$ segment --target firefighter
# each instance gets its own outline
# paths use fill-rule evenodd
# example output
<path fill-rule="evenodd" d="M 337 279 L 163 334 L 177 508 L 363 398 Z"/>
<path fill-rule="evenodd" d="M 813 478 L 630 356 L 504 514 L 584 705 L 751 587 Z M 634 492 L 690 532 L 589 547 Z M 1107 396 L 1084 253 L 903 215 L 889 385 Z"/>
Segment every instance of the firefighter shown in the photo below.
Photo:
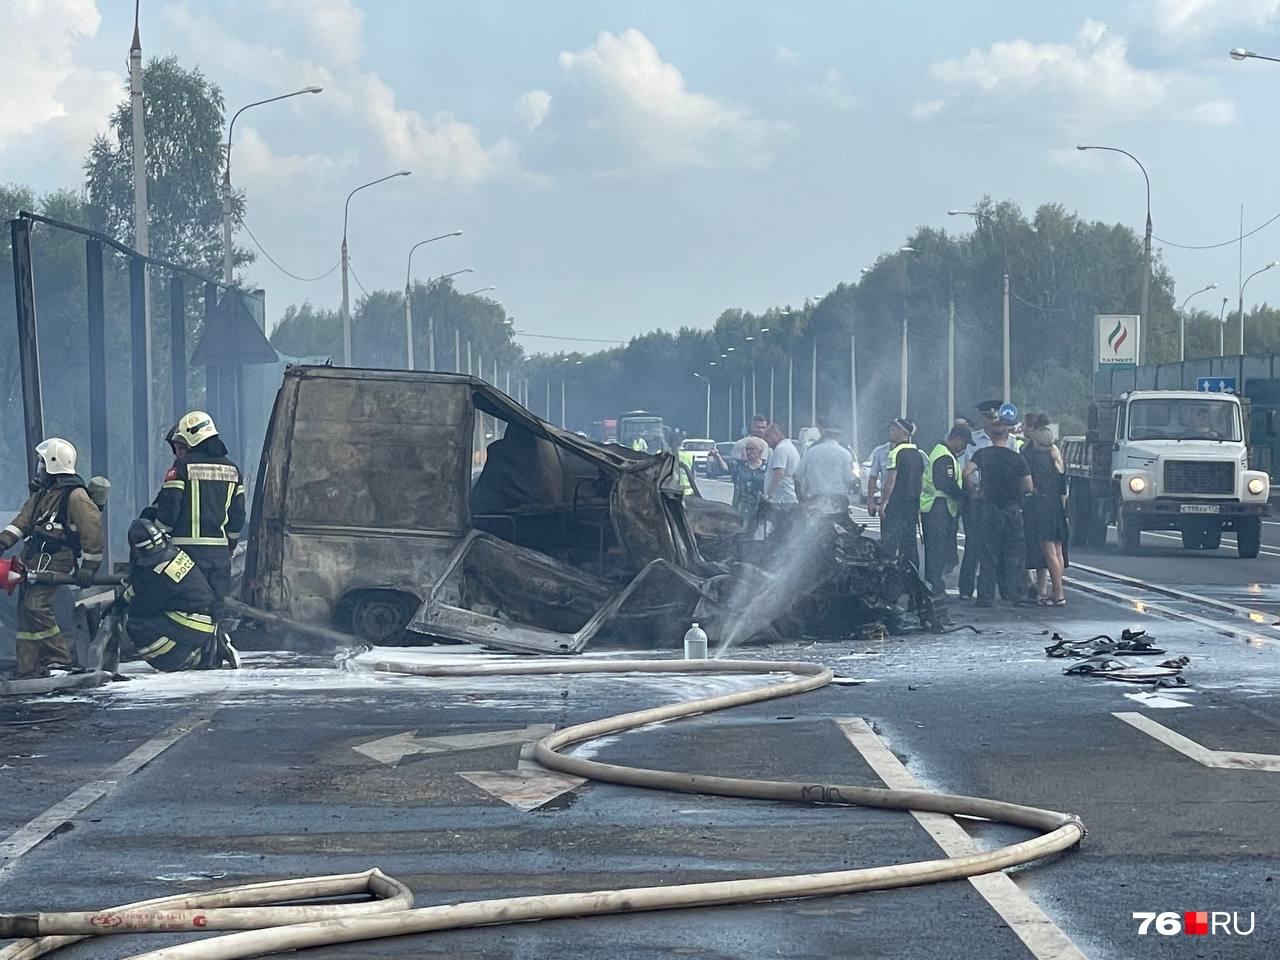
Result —
<path fill-rule="evenodd" d="M 231 591 L 231 556 L 236 547 L 245 518 L 245 490 L 241 471 L 229 458 L 212 418 L 206 412 L 194 411 L 181 417 L 169 438 L 176 457 L 153 504 L 143 511 L 143 518 L 153 520 L 169 530 L 173 540 L 200 568 L 215 595 L 215 614 L 221 614 L 221 601 Z"/>
<path fill-rule="evenodd" d="M 100 510 L 87 493 L 85 481 L 76 473 L 76 451 L 72 444 L 61 438 L 48 438 L 36 447 L 39 464 L 37 475 L 31 486 L 32 494 L 19 513 L 0 534 L 0 550 L 6 550 L 21 540 L 25 542 L 20 559 L 32 573 L 73 574 L 81 586 L 89 585 L 103 558 L 103 534 Z M 16 628 L 18 677 L 48 676 L 50 669 L 68 669 L 72 664 L 72 655 L 57 623 L 54 606 L 57 586 L 25 582 L 20 589 Z"/>
<path fill-rule="evenodd" d="M 129 527 L 130 567 L 128 582 L 122 598 L 127 607 L 128 616 L 125 629 L 137 655 L 158 670 L 166 672 L 217 666 L 221 658 L 212 611 L 215 599 L 213 591 L 198 565 L 186 552 L 178 548 L 164 528 L 151 520 L 137 519 Z"/>

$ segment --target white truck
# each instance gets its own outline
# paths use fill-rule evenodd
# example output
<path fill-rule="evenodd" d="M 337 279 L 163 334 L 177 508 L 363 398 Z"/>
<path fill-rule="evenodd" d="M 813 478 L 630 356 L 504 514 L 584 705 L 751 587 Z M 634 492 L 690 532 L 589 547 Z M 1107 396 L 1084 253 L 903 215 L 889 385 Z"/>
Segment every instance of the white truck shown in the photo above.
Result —
<path fill-rule="evenodd" d="M 1073 540 L 1084 545 L 1105 546 L 1108 524 L 1116 523 L 1121 553 L 1138 554 L 1142 530 L 1178 530 L 1185 549 L 1217 550 L 1224 530 L 1234 531 L 1240 558 L 1255 558 L 1260 551 L 1262 518 L 1269 514 L 1269 474 L 1248 468 L 1248 402 L 1230 394 L 1159 390 L 1129 392 L 1114 400 L 1099 400 L 1090 406 L 1086 436 L 1064 438 L 1063 453 L 1069 480 L 1068 511 Z"/>

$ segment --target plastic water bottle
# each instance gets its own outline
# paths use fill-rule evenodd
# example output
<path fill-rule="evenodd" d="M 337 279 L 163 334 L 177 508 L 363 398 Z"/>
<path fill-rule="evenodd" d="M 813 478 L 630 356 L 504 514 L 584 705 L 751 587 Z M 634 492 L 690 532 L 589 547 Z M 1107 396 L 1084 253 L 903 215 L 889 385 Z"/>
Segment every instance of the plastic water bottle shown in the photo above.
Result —
<path fill-rule="evenodd" d="M 695 621 L 684 637 L 684 656 L 685 660 L 700 659 L 706 659 L 708 652 L 708 639 L 706 634 Z"/>

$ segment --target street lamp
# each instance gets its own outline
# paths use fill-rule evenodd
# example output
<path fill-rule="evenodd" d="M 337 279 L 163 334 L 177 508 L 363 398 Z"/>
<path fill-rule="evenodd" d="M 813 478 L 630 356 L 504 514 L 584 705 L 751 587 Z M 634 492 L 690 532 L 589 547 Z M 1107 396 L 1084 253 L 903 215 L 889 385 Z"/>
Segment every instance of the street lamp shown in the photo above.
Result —
<path fill-rule="evenodd" d="M 492 291 L 497 289 L 495 285 L 489 285 L 469 292 L 461 295 L 466 296 L 472 296 L 489 291 Z"/>
<path fill-rule="evenodd" d="M 1144 260 L 1140 310 L 1140 324 L 1138 358 L 1138 364 L 1147 356 L 1146 344 L 1149 338 L 1148 322 L 1149 292 L 1150 288 L 1152 227 L 1149 177 L 1144 166 L 1133 154 L 1119 148 L 1086 144 L 1080 144 L 1076 148 L 1081 151 L 1092 150 L 1101 150 L 1123 154 L 1137 164 L 1143 175 L 1146 186 L 1146 217 L 1143 252 Z"/>
<path fill-rule="evenodd" d="M 1225 338 L 1224 334 L 1226 321 L 1225 314 L 1226 307 L 1229 302 L 1229 297 L 1223 297 L 1222 304 L 1220 309 L 1219 326 L 1220 357 L 1225 357 Z"/>
<path fill-rule="evenodd" d="M 407 369 L 414 370 L 414 347 L 411 302 L 411 271 L 413 254 L 417 249 L 425 244 L 438 240 L 462 235 L 462 231 L 459 230 L 420 241 L 411 247 L 408 256 L 405 291 L 405 315 L 407 354 Z M 435 371 L 434 324 L 429 318 L 428 325 L 428 369 Z"/>
<path fill-rule="evenodd" d="M 900 398 L 900 417 L 907 417 L 908 397 L 909 358 L 908 335 L 908 318 L 907 314 L 908 300 L 908 284 L 907 257 L 902 258 L 903 302 L 901 345 Z M 916 248 L 909 245 L 904 245 L 899 248 L 899 253 L 916 253 Z"/>
<path fill-rule="evenodd" d="M 1180 332 L 1180 361 L 1185 361 L 1185 308 L 1190 299 L 1202 293 L 1217 288 L 1218 284 L 1214 282 L 1192 293 L 1185 298 L 1179 310 Z"/>
<path fill-rule="evenodd" d="M 711 382 L 709 378 L 704 376 L 700 373 L 694 371 L 693 376 L 703 381 L 706 388 L 705 415 L 705 431 L 704 436 L 708 438 L 712 437 L 710 424 L 711 412 Z"/>
<path fill-rule="evenodd" d="M 1003 402 L 1011 402 L 1011 350 L 1010 285 L 1008 262 L 1007 238 L 1004 238 L 1004 269 L 1002 283 L 1002 390 Z M 949 216 L 965 215 L 973 217 L 979 225 L 986 223 L 989 228 L 992 224 L 991 218 L 978 210 L 959 210 L 953 209 L 947 211 Z M 950 357 L 952 366 L 950 376 L 952 383 L 954 382 L 954 351 Z M 955 330 L 952 326 L 952 339 Z"/>
<path fill-rule="evenodd" d="M 253 102 L 239 108 L 233 115 L 229 125 L 226 148 L 226 160 L 222 188 L 222 207 L 224 254 L 224 281 L 228 286 L 233 283 L 232 210 L 231 162 L 232 136 L 235 122 L 239 115 L 250 108 L 306 94 L 318 94 L 324 89 L 319 86 L 308 86 L 296 91 Z"/>
<path fill-rule="evenodd" d="M 1229 50 L 1229 56 L 1236 61 L 1243 61 L 1250 58 L 1255 59 L 1267 60 L 1274 62 L 1280 62 L 1280 58 L 1272 57 L 1259 54 L 1244 48 L 1237 47 Z"/>
<path fill-rule="evenodd" d="M 394 178 L 410 175 L 411 171 L 399 171 L 358 186 L 349 193 L 344 204 L 344 222 L 341 249 L 343 352 L 344 366 L 351 366 L 352 356 L 351 319 L 349 307 L 348 266 L 348 247 L 347 236 L 349 216 L 349 205 L 353 196 L 362 190 Z"/>
<path fill-rule="evenodd" d="M 1273 261 L 1263 266 L 1246 277 L 1240 288 L 1239 301 L 1240 321 L 1239 319 L 1240 335 L 1240 355 L 1244 357 L 1245 351 L 1244 343 L 1245 323 L 1243 301 L 1244 290 L 1248 283 L 1252 278 L 1277 266 L 1280 266 L 1280 261 Z"/>

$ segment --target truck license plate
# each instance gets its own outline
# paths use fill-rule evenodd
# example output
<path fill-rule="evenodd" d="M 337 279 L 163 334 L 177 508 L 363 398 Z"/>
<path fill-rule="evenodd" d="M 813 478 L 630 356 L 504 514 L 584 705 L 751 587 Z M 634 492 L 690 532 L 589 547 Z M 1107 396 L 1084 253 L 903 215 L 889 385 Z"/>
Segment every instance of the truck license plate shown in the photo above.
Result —
<path fill-rule="evenodd" d="M 1188 504 L 1182 504 L 1179 511 L 1184 514 L 1217 514 L 1221 511 L 1219 505 Z"/>

